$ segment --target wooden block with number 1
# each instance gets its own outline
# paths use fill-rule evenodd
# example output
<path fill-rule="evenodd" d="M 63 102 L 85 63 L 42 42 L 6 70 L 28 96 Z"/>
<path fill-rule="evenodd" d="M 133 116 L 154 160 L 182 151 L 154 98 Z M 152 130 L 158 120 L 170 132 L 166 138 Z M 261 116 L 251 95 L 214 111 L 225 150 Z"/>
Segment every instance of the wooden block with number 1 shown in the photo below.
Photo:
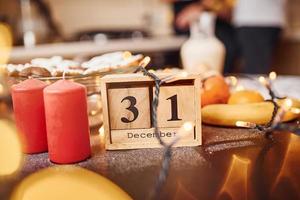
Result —
<path fill-rule="evenodd" d="M 158 114 L 158 127 L 179 127 L 188 121 L 195 123 L 195 90 L 194 86 L 190 85 L 184 85 L 182 86 L 162 86 L 160 89 L 159 103 L 157 112 Z"/>

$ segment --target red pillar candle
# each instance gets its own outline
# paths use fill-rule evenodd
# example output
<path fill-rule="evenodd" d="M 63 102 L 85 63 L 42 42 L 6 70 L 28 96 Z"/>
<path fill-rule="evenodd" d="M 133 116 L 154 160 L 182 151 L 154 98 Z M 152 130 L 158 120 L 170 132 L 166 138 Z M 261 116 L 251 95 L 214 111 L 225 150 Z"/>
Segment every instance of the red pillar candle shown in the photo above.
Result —
<path fill-rule="evenodd" d="M 36 79 L 28 79 L 13 86 L 12 89 L 12 96 L 14 112 L 17 127 L 23 141 L 23 149 L 24 153 L 38 153 L 47 151 L 47 137 L 45 119 L 44 105 L 43 96 L 43 89 L 48 85 L 43 82 Z"/>
<path fill-rule="evenodd" d="M 44 89 L 44 94 L 45 110 L 47 129 L 49 156 L 51 161 L 62 164 L 66 164 L 78 162 L 86 159 L 90 156 L 91 152 L 89 134 L 88 116 L 87 112 L 86 89 L 83 85 L 66 80 L 60 80 Z"/>

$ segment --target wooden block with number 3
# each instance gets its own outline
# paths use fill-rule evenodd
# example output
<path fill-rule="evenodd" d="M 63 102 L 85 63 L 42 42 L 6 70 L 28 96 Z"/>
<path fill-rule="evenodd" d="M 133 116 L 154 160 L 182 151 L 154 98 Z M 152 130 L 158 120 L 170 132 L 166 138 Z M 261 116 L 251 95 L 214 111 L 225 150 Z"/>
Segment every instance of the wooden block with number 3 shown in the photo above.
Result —
<path fill-rule="evenodd" d="M 108 102 L 110 121 L 110 127 L 112 130 L 125 129 L 146 128 L 150 128 L 151 125 L 150 114 L 149 115 L 150 110 L 149 87 L 140 87 L 138 88 L 128 88 L 108 89 Z"/>
<path fill-rule="evenodd" d="M 195 90 L 194 86 L 184 85 L 178 86 L 162 86 L 160 89 L 159 104 L 157 112 L 158 112 L 158 127 L 179 127 L 189 120 L 195 123 Z"/>

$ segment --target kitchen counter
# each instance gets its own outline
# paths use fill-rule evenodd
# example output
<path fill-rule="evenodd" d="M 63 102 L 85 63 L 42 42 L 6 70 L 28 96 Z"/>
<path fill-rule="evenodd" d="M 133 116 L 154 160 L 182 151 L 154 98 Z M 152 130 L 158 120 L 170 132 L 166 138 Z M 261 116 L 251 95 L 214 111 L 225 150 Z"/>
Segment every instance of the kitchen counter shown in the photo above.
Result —
<path fill-rule="evenodd" d="M 50 57 L 55 55 L 59 55 L 68 58 L 68 57 L 97 55 L 109 52 L 127 50 L 133 52 L 147 52 L 156 51 L 154 52 L 165 51 L 178 50 L 187 38 L 185 37 L 168 36 L 166 37 L 160 37 L 137 39 L 120 39 L 110 40 L 98 42 L 89 41 L 75 42 L 62 43 L 44 44 L 38 45 L 32 48 L 18 47 L 14 47 L 11 53 L 9 62 L 14 63 L 31 60 L 32 58 L 41 57 Z"/>

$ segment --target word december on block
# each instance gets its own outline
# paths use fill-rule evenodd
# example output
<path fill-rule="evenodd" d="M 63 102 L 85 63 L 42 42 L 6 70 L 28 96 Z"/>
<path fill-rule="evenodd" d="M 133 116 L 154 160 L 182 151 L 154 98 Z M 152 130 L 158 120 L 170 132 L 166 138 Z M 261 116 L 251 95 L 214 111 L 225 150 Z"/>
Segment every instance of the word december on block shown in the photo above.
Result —
<path fill-rule="evenodd" d="M 123 149 L 150 148 L 154 148 L 161 147 L 155 135 L 152 120 L 152 101 L 154 96 L 155 86 L 154 81 L 150 78 L 141 74 L 124 74 L 120 75 L 110 75 L 104 76 L 101 80 L 101 90 L 103 105 L 103 116 L 104 120 L 103 124 L 106 138 L 106 149 L 112 150 Z M 157 113 L 157 119 L 160 137 L 166 142 L 170 142 L 179 134 L 178 131 L 185 122 L 190 121 L 196 126 L 182 139 L 174 146 L 194 146 L 201 145 L 201 112 L 200 93 L 201 81 L 199 77 L 190 75 L 170 83 L 163 84 L 160 88 L 159 103 Z M 160 79 L 168 75 L 161 74 Z"/>

